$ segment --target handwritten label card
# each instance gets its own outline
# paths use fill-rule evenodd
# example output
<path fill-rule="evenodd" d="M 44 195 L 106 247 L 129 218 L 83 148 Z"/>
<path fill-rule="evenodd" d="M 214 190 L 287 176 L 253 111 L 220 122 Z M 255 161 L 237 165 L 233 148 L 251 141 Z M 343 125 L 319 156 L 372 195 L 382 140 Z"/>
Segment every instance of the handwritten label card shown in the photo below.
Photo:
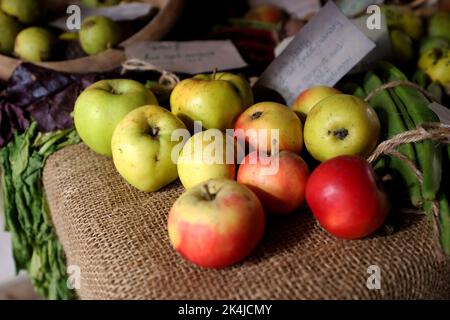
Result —
<path fill-rule="evenodd" d="M 115 21 L 129 21 L 145 16 L 149 13 L 152 8 L 151 4 L 145 3 L 131 2 L 133 3 L 125 3 L 114 6 L 108 7 L 92 8 L 84 6 L 80 6 L 81 10 L 81 21 L 90 16 L 104 16 L 109 18 Z M 64 30 L 67 29 L 66 21 L 69 15 L 65 15 L 51 22 L 50 21 L 50 25 Z"/>
<path fill-rule="evenodd" d="M 197 41 L 175 42 L 164 41 L 160 42 L 143 42 L 137 43 L 126 48 L 126 54 L 128 59 L 135 58 L 152 64 L 158 67 L 169 71 L 193 74 L 204 72 L 211 72 L 215 69 L 222 70 L 238 69 L 247 66 L 234 45 L 228 40 L 214 40 L 212 41 Z"/>
<path fill-rule="evenodd" d="M 288 47 L 273 61 L 262 75 L 256 86 L 278 92 L 290 106 L 299 93 L 310 87 L 317 85 L 333 86 L 370 52 L 376 45 L 362 33 L 349 19 L 345 17 L 334 3 L 330 1 L 295 37 Z"/>
<path fill-rule="evenodd" d="M 313 14 L 319 11 L 321 6 L 319 0 L 249 0 L 250 4 L 253 6 L 264 4 L 271 4 L 277 6 L 292 15 L 298 18 L 303 18 L 311 14 Z"/>

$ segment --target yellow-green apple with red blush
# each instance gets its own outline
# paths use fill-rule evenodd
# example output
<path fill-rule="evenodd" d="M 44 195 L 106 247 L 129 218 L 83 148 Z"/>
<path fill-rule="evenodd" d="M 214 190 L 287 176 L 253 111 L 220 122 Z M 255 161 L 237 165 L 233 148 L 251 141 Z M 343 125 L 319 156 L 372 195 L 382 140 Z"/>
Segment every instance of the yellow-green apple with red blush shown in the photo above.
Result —
<path fill-rule="evenodd" d="M 236 171 L 235 156 L 236 145 L 232 136 L 228 137 L 221 131 L 217 129 L 208 129 L 208 130 L 197 133 L 190 138 L 183 147 L 178 160 L 177 167 L 180 180 L 185 188 L 189 189 L 204 181 L 211 179 L 226 178 L 234 180 Z"/>
<path fill-rule="evenodd" d="M 318 103 L 309 113 L 305 123 L 304 132 L 304 138 L 306 147 L 309 153 L 317 160 L 322 162 L 341 155 L 358 155 L 364 157 L 368 156 L 372 152 L 376 146 L 380 135 L 380 122 L 378 117 L 374 110 L 364 101 L 357 97 L 349 95 L 339 94 L 326 98 Z"/>
<path fill-rule="evenodd" d="M 357 239 L 365 237 L 376 231 L 384 222 L 390 209 L 390 205 L 386 193 L 378 183 L 371 165 L 364 159 L 358 156 L 341 156 L 329 160 L 319 165 L 312 173 L 307 183 L 306 190 L 306 200 L 309 207 L 323 228 L 336 237 L 347 239 Z"/>
<path fill-rule="evenodd" d="M 185 125 L 179 119 L 166 109 L 155 105 L 138 107 L 126 115 L 119 123 L 114 131 L 111 143 L 113 159 L 114 164 L 117 170 L 126 181 L 141 191 L 150 192 L 156 191 L 177 179 L 178 176 L 176 162 L 173 161 L 172 150 L 179 142 L 172 138 L 172 135 L 175 130 L 186 130 Z"/>
<path fill-rule="evenodd" d="M 293 212 L 301 206 L 305 200 L 305 191 L 309 173 L 309 169 L 306 163 L 298 154 L 288 151 L 282 151 L 278 154 L 273 156 L 278 158 L 270 161 L 277 161 L 278 169 L 271 174 L 265 174 L 269 172 L 268 167 L 272 164 L 267 161 L 260 161 L 264 155 L 260 155 L 256 152 L 250 153 L 239 166 L 237 181 L 250 189 L 257 195 L 266 211 L 275 214 L 288 214 Z"/>
<path fill-rule="evenodd" d="M 274 5 L 270 4 L 262 4 L 256 6 L 252 8 L 245 14 L 244 18 L 250 20 L 258 21 L 275 24 L 281 23 L 285 19 L 286 15 L 284 11 L 278 7 Z"/>
<path fill-rule="evenodd" d="M 275 102 L 261 102 L 252 106 L 243 112 L 236 121 L 234 134 L 239 142 L 246 142 L 255 151 L 275 152 L 283 150 L 291 151 L 295 153 L 300 153 L 303 146 L 303 129 L 302 124 L 297 115 L 286 106 Z M 276 146 L 276 151 L 272 149 Z M 258 136 L 255 138 L 255 133 Z"/>
<path fill-rule="evenodd" d="M 183 80 L 175 87 L 170 97 L 171 111 L 184 122 L 192 133 L 195 121 L 199 121 L 204 129 L 218 129 L 223 131 L 233 128 L 236 118 L 247 108 L 253 103 L 253 95 L 252 90 L 247 80 L 240 76 L 230 73 L 216 73 L 208 75 L 204 74 L 194 76 L 193 78 Z"/>
<path fill-rule="evenodd" d="M 93 84 L 83 91 L 78 98 L 75 104 L 74 111 L 74 122 L 77 131 L 84 143 L 97 153 L 111 157 L 111 140 L 113 132 L 116 126 L 123 117 L 131 111 L 141 106 L 148 105 L 158 105 L 157 100 L 151 91 L 137 81 L 124 79 L 113 79 L 111 80 L 102 80 Z"/>
<path fill-rule="evenodd" d="M 265 227 L 265 214 L 262 206 L 256 195 L 246 187 L 234 181 L 227 179 L 212 179 L 186 191 L 175 202 L 168 215 L 168 231 L 171 244 L 185 259 L 199 266 L 207 268 L 222 268 L 239 262 L 247 257 L 253 251 L 260 241 L 263 235 Z"/>
<path fill-rule="evenodd" d="M 310 111 L 317 103 L 326 98 L 332 95 L 338 94 L 342 93 L 340 91 L 334 88 L 325 86 L 314 86 L 300 93 L 292 105 L 290 109 L 297 113 L 303 122 L 305 121 L 307 116 Z"/>

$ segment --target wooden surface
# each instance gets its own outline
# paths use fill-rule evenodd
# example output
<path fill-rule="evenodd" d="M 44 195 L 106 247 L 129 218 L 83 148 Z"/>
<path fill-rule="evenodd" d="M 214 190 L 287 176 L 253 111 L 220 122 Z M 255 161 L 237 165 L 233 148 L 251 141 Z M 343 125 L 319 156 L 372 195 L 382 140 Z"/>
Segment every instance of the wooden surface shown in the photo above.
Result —
<path fill-rule="evenodd" d="M 143 0 L 160 9 L 154 18 L 142 29 L 131 37 L 120 44 L 119 47 L 124 47 L 139 41 L 152 40 L 159 40 L 170 31 L 182 11 L 184 0 Z M 38 65 L 51 69 L 61 71 L 74 73 L 97 72 L 103 72 L 117 68 L 125 59 L 125 55 L 123 51 L 118 49 L 111 49 L 94 56 L 90 56 L 72 60 L 53 62 L 46 62 L 38 63 Z M 22 61 L 8 56 L 0 55 L 0 79 L 7 80 L 15 69 Z M 47 0 L 55 4 L 56 7 L 64 6 L 67 1 Z"/>

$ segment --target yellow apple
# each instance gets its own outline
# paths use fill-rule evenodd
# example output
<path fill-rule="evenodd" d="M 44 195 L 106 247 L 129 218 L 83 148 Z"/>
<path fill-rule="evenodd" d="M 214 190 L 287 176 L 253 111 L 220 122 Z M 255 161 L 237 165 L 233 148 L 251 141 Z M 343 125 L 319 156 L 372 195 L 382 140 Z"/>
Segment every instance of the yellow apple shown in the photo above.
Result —
<path fill-rule="evenodd" d="M 176 159 L 172 159 L 172 149 L 179 143 L 172 138 L 172 135 L 175 130 L 186 130 L 184 124 L 175 116 L 164 108 L 154 105 L 138 107 L 126 115 L 119 123 L 114 131 L 111 144 L 114 165 L 123 178 L 133 186 L 142 191 L 149 192 L 155 191 L 165 186 L 178 178 Z"/>
<path fill-rule="evenodd" d="M 323 161 L 342 155 L 357 155 L 365 157 L 369 155 L 375 148 L 379 138 L 380 132 L 380 122 L 378 117 L 374 110 L 364 101 L 354 96 L 341 94 L 328 97 L 317 104 L 310 112 L 306 120 L 304 131 L 304 138 L 306 147 L 309 152 L 316 160 Z"/>
<path fill-rule="evenodd" d="M 170 98 L 171 111 L 182 120 L 192 132 L 194 121 L 199 121 L 204 129 L 218 129 L 223 131 L 226 129 L 232 129 L 236 118 L 247 108 L 253 103 L 253 94 L 249 84 L 243 77 L 229 73 L 219 73 L 210 75 L 197 75 L 190 79 L 186 79 L 179 83 L 174 89 Z"/>
<path fill-rule="evenodd" d="M 212 179 L 226 178 L 234 180 L 236 168 L 235 161 L 235 147 L 234 138 L 231 136 L 227 139 L 226 135 L 217 129 L 210 129 L 199 133 L 191 137 L 184 146 L 180 154 L 177 167 L 180 180 L 185 188 L 189 189 L 202 182 Z"/>
<path fill-rule="evenodd" d="M 317 103 L 326 98 L 332 95 L 338 94 L 342 93 L 336 89 L 331 87 L 321 86 L 316 86 L 308 89 L 300 93 L 292 105 L 291 110 L 295 112 L 300 118 L 304 122 L 307 116 L 310 111 Z"/>

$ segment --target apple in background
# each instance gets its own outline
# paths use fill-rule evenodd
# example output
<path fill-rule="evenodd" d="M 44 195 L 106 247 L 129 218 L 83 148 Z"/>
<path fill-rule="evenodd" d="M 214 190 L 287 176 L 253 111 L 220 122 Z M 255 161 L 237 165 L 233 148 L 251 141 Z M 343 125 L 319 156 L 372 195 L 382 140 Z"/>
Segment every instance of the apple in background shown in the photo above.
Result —
<path fill-rule="evenodd" d="M 15 18 L 20 22 L 26 24 L 32 24 L 38 22 L 38 20 L 42 18 L 44 14 L 43 10 L 44 6 L 44 1 L 40 0 L 0 0 L 0 6 L 1 10 L 8 15 Z"/>
<path fill-rule="evenodd" d="M 0 12 L 0 54 L 4 54 L 9 55 L 13 52 L 15 40 L 18 33 L 22 30 L 22 26 L 14 19 L 8 16 L 1 11 Z"/>
<path fill-rule="evenodd" d="M 210 129 L 198 133 L 191 137 L 184 146 L 180 154 L 177 166 L 179 178 L 186 189 L 189 189 L 200 183 L 211 179 L 226 178 L 234 180 L 236 168 L 235 161 L 235 145 L 233 137 L 227 139 L 224 133 L 217 129 Z"/>
<path fill-rule="evenodd" d="M 278 7 L 270 4 L 261 4 L 263 5 L 258 5 L 248 11 L 244 17 L 245 19 L 264 22 L 268 23 L 277 24 L 282 22 L 286 16 L 284 11 Z"/>
<path fill-rule="evenodd" d="M 158 104 L 156 99 L 152 92 L 139 82 L 133 80 L 119 79 L 102 80 L 91 85 L 82 92 L 75 103 L 74 112 L 74 122 L 77 131 L 84 143 L 97 153 L 111 157 L 111 140 L 113 132 L 116 126 L 122 118 L 132 110 L 143 105 Z"/>
<path fill-rule="evenodd" d="M 274 152 L 275 151 L 287 150 L 297 153 L 301 152 L 303 145 L 302 123 L 295 113 L 286 106 L 275 102 L 261 102 L 252 106 L 240 115 L 235 124 L 235 135 L 239 142 L 246 141 L 253 150 Z M 250 135 L 252 129 L 261 135 L 256 139 L 252 139 Z M 272 150 L 273 141 L 276 140 L 277 146 L 280 150 Z M 278 140 L 273 134 L 272 130 L 278 130 Z M 266 134 L 262 135 L 263 131 L 258 130 L 265 130 Z M 264 136 L 265 139 L 260 139 Z"/>
<path fill-rule="evenodd" d="M 291 106 L 291 110 L 298 114 L 302 121 L 304 122 L 307 116 L 310 111 L 317 103 L 326 98 L 333 95 L 340 94 L 341 92 L 335 88 L 323 86 L 316 86 L 308 89 L 299 94 L 299 95 Z"/>
<path fill-rule="evenodd" d="M 255 248 L 262 238 L 265 227 L 265 216 L 262 205 L 254 193 L 246 187 L 228 179 L 214 179 L 198 185 L 182 194 L 175 202 L 168 215 L 168 231 L 171 244 L 184 258 L 199 266 L 209 268 L 222 268 L 239 262 L 248 256 Z"/>
<path fill-rule="evenodd" d="M 322 162 L 340 155 L 359 155 L 366 158 L 375 148 L 379 138 L 380 132 L 380 122 L 378 117 L 374 110 L 364 101 L 354 96 L 341 94 L 337 94 L 324 99 L 317 104 L 309 113 L 305 123 L 304 133 L 305 145 L 310 154 L 317 160 Z"/>
<path fill-rule="evenodd" d="M 226 129 L 232 129 L 236 118 L 247 108 L 253 103 L 253 94 L 249 84 L 243 77 L 229 73 L 216 73 L 211 75 L 197 75 L 192 78 L 181 81 L 174 89 L 170 98 L 170 103 L 172 112 L 181 119 L 192 132 L 194 121 L 200 121 L 204 129 L 218 129 L 223 131 Z"/>
<path fill-rule="evenodd" d="M 52 56 L 54 51 L 54 47 L 56 43 L 56 38 L 51 32 L 46 29 L 38 27 L 31 27 L 21 31 L 17 36 L 15 40 L 14 49 L 15 55 L 24 60 L 34 62 L 38 62 L 45 61 L 49 60 Z"/>
<path fill-rule="evenodd" d="M 114 21 L 106 17 L 100 16 L 91 16 L 83 20 L 79 34 L 79 38 L 80 44 L 84 52 L 89 55 L 94 55 L 113 47 L 121 41 L 121 30 L 118 24 Z"/>
<path fill-rule="evenodd" d="M 257 195 L 267 212 L 279 214 L 288 214 L 293 212 L 303 204 L 305 199 L 305 191 L 309 173 L 308 167 L 304 160 L 297 154 L 289 151 L 282 151 L 274 157 L 278 157 L 278 170 L 273 174 L 267 175 L 264 170 L 270 172 L 269 168 L 270 164 L 267 162 L 261 161 L 261 157 L 255 152 L 248 155 L 239 167 L 237 179 L 238 182 L 248 187 Z M 258 160 L 256 163 L 251 161 L 251 156 Z"/>
<path fill-rule="evenodd" d="M 315 216 L 324 229 L 336 237 L 346 239 L 359 239 L 374 233 L 384 222 L 390 209 L 390 205 L 386 194 L 377 184 L 374 172 L 370 164 L 364 159 L 357 156 L 339 156 L 323 163 L 313 171 L 307 183 L 306 190 L 306 201 Z"/>
<path fill-rule="evenodd" d="M 178 176 L 176 164 L 172 159 L 172 149 L 179 143 L 176 141 L 172 141 L 172 131 L 179 129 L 186 129 L 183 123 L 175 116 L 164 108 L 154 105 L 138 107 L 126 115 L 119 123 L 114 131 L 111 143 L 113 159 L 114 164 L 117 170 L 126 181 L 141 191 L 150 192 L 156 191 L 177 179 Z"/>

